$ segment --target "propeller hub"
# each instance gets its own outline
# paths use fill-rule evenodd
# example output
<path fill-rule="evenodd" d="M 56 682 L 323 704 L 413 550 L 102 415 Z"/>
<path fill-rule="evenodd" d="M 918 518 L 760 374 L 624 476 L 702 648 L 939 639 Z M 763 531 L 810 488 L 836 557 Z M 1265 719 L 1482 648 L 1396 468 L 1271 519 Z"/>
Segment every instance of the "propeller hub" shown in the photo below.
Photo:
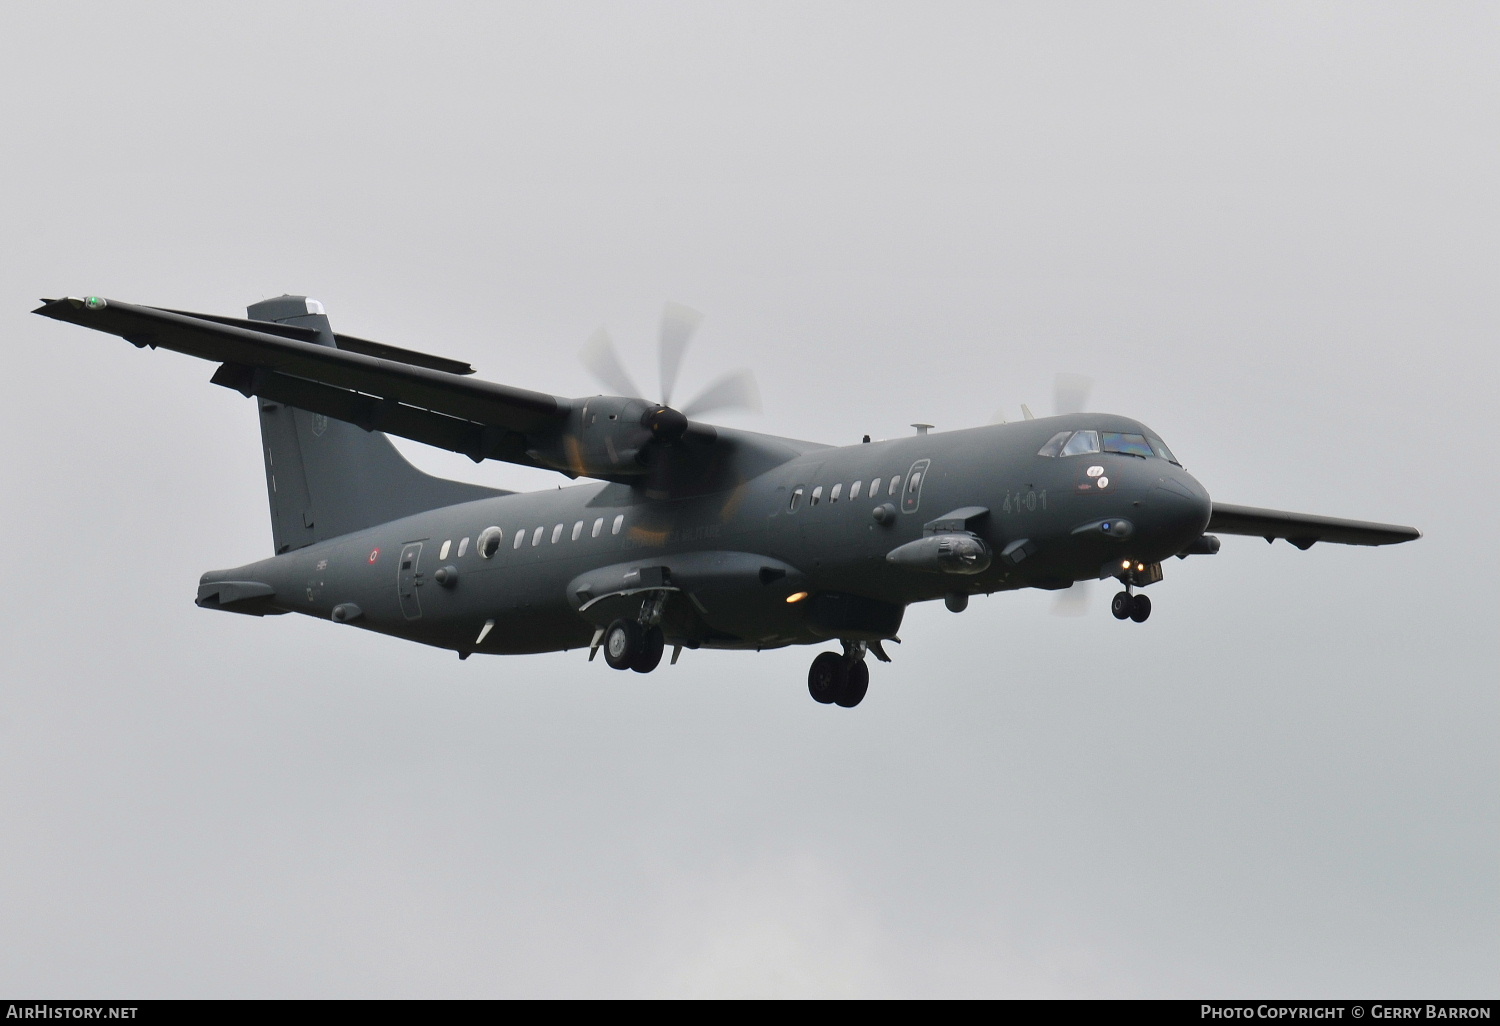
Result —
<path fill-rule="evenodd" d="M 670 407 L 659 405 L 648 409 L 643 416 L 641 423 L 651 432 L 653 439 L 665 443 L 672 443 L 681 439 L 688 428 L 688 418 L 682 413 Z"/>

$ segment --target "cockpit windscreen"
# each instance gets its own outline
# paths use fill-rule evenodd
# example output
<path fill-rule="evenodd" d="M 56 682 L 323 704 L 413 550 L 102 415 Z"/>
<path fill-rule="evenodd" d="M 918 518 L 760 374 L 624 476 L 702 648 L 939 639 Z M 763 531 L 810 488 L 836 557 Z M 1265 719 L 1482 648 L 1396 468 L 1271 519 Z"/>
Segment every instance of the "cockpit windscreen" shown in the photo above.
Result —
<path fill-rule="evenodd" d="M 1058 432 L 1038 452 L 1038 456 L 1055 457 L 1064 457 L 1104 452 L 1124 454 L 1143 458 L 1158 457 L 1180 466 L 1179 462 L 1165 444 L 1160 439 L 1142 434 L 1123 432 L 1103 432 L 1087 429 Z"/>

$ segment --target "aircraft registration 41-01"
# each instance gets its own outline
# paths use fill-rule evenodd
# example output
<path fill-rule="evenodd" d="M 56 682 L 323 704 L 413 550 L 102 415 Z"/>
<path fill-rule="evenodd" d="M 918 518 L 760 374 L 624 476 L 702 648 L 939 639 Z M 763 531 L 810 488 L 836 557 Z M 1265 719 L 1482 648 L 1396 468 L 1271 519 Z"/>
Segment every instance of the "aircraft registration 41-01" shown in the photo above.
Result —
<path fill-rule="evenodd" d="M 869 686 L 868 655 L 884 661 L 910 603 L 940 599 L 960 613 L 972 595 L 1027 588 L 1062 590 L 1092 580 L 1118 580 L 1111 611 L 1120 620 L 1146 622 L 1165 559 L 1216 553 L 1222 533 L 1282 539 L 1304 549 L 1318 542 L 1381 546 L 1418 538 L 1413 528 L 1214 503 L 1154 431 L 1129 417 L 1085 412 L 1078 389 L 1054 416 L 933 434 L 922 424 L 913 436 L 840 447 L 712 426 L 701 415 L 755 402 L 753 382 L 730 374 L 678 410 L 670 391 L 699 315 L 670 304 L 663 319 L 661 402 L 643 400 L 602 332 L 585 348 L 585 360 L 616 394 L 570 399 L 477 380 L 466 363 L 335 333 L 320 303 L 297 295 L 254 303 L 245 318 L 184 312 L 91 297 L 45 300 L 38 314 L 218 363 L 212 382 L 254 398 L 259 413 L 275 555 L 254 564 L 202 575 L 197 605 L 258 616 L 296 612 L 451 650 L 460 656 L 588 649 L 616 670 L 653 671 L 670 645 L 674 664 L 683 648 L 762 649 L 798 644 L 838 646 L 815 656 L 807 679 L 819 703 L 858 706 Z M 515 493 L 433 477 L 410 466 L 385 436 L 393 434 L 484 460 L 500 460 L 589 480 L 550 491 Z"/>

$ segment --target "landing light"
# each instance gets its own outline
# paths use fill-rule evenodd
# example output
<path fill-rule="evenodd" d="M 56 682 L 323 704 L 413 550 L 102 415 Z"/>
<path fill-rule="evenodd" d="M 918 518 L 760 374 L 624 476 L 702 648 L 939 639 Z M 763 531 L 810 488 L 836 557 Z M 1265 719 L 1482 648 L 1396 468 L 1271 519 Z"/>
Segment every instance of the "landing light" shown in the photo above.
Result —
<path fill-rule="evenodd" d="M 808 593 L 804 591 L 799 591 L 788 596 L 785 601 L 789 604 L 800 602 L 808 597 Z"/>
<path fill-rule="evenodd" d="M 1132 563 L 1128 560 L 1124 560 L 1122 563 L 1122 569 L 1129 569 Z"/>

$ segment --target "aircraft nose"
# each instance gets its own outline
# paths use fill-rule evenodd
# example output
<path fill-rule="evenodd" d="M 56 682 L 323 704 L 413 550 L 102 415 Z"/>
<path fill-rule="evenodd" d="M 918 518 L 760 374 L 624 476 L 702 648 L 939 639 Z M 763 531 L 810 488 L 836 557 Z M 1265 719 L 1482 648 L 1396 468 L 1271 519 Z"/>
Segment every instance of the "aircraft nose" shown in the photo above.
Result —
<path fill-rule="evenodd" d="M 1152 512 L 1152 532 L 1163 544 L 1163 548 L 1172 550 L 1168 555 L 1173 554 L 1190 544 L 1202 535 L 1208 524 L 1213 505 L 1205 488 L 1187 472 L 1173 467 L 1168 473 L 1161 474 L 1150 492 L 1148 501 Z"/>

